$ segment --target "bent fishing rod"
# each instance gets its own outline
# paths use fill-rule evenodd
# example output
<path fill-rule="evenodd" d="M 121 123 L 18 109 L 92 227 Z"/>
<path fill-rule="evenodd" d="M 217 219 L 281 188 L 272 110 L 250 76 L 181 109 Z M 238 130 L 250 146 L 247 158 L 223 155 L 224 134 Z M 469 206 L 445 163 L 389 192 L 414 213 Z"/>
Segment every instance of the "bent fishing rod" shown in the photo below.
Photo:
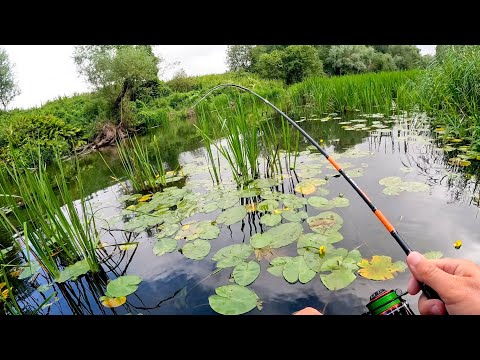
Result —
<path fill-rule="evenodd" d="M 211 89 L 191 107 L 194 108 L 212 92 L 218 89 L 228 87 L 233 87 L 250 93 L 257 97 L 277 112 L 305 137 L 329 162 L 345 179 L 359 195 L 364 201 L 380 221 L 402 249 L 407 256 L 413 251 L 407 244 L 386 217 L 372 202 L 368 197 L 350 177 L 346 173 L 338 163 L 323 149 L 320 146 L 312 137 L 287 115 L 269 101 L 250 89 L 236 84 L 220 84 Z M 430 299 L 441 299 L 437 293 L 429 286 L 422 283 L 421 288 L 426 297 Z"/>

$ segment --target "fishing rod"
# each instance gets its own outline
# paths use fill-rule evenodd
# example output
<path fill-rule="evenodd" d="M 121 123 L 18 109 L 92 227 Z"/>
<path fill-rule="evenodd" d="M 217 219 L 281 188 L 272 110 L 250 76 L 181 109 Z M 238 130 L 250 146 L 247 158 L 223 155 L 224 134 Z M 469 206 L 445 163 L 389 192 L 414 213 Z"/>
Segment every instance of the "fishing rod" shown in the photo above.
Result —
<path fill-rule="evenodd" d="M 202 100 L 206 98 L 209 94 L 218 89 L 228 87 L 232 87 L 240 89 L 250 93 L 262 100 L 266 104 L 272 108 L 284 118 L 308 140 L 329 162 L 345 179 L 359 195 L 364 201 L 380 221 L 402 249 L 407 256 L 413 251 L 407 244 L 386 217 L 372 202 L 368 197 L 350 177 L 346 173 L 338 163 L 323 149 L 320 146 L 312 137 L 287 115 L 269 101 L 250 89 L 236 84 L 219 84 L 211 89 L 191 107 L 196 107 Z M 429 286 L 423 283 L 421 283 L 421 289 L 428 299 L 441 299 L 437 293 Z"/>

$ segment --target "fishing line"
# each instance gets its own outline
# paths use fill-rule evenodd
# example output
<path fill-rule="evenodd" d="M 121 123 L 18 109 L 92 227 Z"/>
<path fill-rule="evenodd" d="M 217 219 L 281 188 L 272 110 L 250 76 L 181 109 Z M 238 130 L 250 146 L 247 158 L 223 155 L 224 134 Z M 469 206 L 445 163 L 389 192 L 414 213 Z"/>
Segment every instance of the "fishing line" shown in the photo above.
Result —
<path fill-rule="evenodd" d="M 386 217 L 371 201 L 368 197 L 346 173 L 338 163 L 323 149 L 320 146 L 309 134 L 282 111 L 269 101 L 250 89 L 236 84 L 221 84 L 212 88 L 191 107 L 194 108 L 212 92 L 218 89 L 228 87 L 233 87 L 250 93 L 262 100 L 266 104 L 272 108 L 286 120 L 306 138 L 330 163 L 345 179 L 359 195 L 380 221 L 402 249 L 407 256 L 413 251 L 407 244 Z M 425 284 L 420 284 L 423 292 L 430 299 L 439 299 L 441 300 L 439 296 L 432 288 Z"/>

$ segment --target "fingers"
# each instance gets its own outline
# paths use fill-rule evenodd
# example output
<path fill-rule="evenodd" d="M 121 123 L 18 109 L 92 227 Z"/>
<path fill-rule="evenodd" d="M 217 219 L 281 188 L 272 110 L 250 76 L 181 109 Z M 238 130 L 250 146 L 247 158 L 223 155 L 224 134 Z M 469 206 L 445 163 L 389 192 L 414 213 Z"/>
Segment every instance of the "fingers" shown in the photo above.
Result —
<path fill-rule="evenodd" d="M 446 314 L 446 310 L 445 305 L 441 300 L 435 299 L 427 299 L 427 297 L 423 294 L 422 294 L 419 299 L 418 304 L 418 308 L 421 315 L 444 315 Z"/>
<path fill-rule="evenodd" d="M 436 290 L 439 295 L 442 296 L 442 292 L 446 291 L 454 286 L 454 279 L 452 275 L 437 267 L 435 262 L 427 259 L 424 256 L 417 252 L 411 252 L 407 257 L 407 263 L 412 274 L 417 281 L 424 283 Z"/>
<path fill-rule="evenodd" d="M 322 313 L 315 309 L 311 307 L 307 307 L 303 309 L 292 314 L 295 315 L 323 315 Z"/>
<path fill-rule="evenodd" d="M 409 279 L 408 283 L 407 290 L 410 295 L 416 295 L 421 289 L 420 283 L 412 276 Z"/>

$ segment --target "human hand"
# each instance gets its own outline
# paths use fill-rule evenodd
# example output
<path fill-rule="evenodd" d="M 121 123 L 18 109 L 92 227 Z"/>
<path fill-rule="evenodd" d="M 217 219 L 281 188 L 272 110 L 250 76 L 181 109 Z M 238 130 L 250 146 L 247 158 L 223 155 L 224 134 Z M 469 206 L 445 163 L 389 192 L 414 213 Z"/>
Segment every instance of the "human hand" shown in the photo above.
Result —
<path fill-rule="evenodd" d="M 427 259 L 418 252 L 411 252 L 407 257 L 407 264 L 413 276 L 409 279 L 407 291 L 412 295 L 417 294 L 421 289 L 419 282 L 424 283 L 436 291 L 443 301 L 436 299 L 429 299 L 423 294 L 419 297 L 418 308 L 421 315 L 445 315 L 447 310 L 450 315 L 463 315 L 480 314 L 480 266 L 471 261 L 462 259 Z"/>
<path fill-rule="evenodd" d="M 307 307 L 294 313 L 292 314 L 295 315 L 323 315 L 322 313 L 315 309 L 311 307 Z"/>

